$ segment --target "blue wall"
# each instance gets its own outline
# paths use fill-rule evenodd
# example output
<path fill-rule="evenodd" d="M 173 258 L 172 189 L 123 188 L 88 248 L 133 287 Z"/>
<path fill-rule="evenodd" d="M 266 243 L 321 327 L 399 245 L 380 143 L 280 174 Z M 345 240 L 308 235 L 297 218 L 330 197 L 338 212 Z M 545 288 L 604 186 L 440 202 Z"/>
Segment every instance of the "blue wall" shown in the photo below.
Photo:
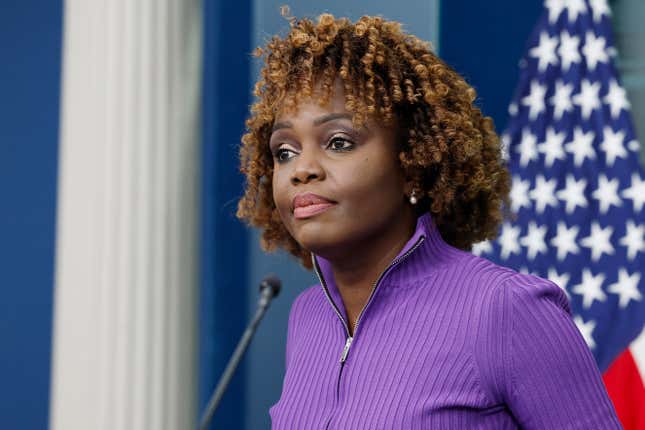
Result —
<path fill-rule="evenodd" d="M 248 81 L 251 23 L 251 1 L 239 0 L 235 2 L 203 0 L 204 16 L 203 121 L 201 216 L 201 276 L 199 358 L 199 410 L 201 414 L 246 325 L 247 237 L 245 228 L 235 217 L 237 202 L 242 194 L 242 177 L 239 173 L 238 153 L 240 138 L 244 129 L 244 120 L 248 110 Z M 244 371 L 243 365 L 236 373 L 213 419 L 211 428 L 226 429 L 243 428 L 245 413 Z"/>
<path fill-rule="evenodd" d="M 519 75 L 518 63 L 524 52 L 528 38 L 540 15 L 543 6 L 542 0 L 524 0 L 520 1 L 506 0 L 487 1 L 452 0 L 441 2 L 440 27 L 440 56 L 466 79 L 477 91 L 480 105 L 485 115 L 493 117 L 497 131 L 502 133 L 507 119 L 507 109 L 513 95 Z"/>
<path fill-rule="evenodd" d="M 0 305 L 0 427 L 4 429 L 47 429 L 49 402 L 51 338 L 53 296 L 54 246 L 56 201 L 62 21 L 62 4 L 60 0 L 41 1 L 29 0 L 3 0 L 0 9 L 0 290 L 2 297 Z"/>

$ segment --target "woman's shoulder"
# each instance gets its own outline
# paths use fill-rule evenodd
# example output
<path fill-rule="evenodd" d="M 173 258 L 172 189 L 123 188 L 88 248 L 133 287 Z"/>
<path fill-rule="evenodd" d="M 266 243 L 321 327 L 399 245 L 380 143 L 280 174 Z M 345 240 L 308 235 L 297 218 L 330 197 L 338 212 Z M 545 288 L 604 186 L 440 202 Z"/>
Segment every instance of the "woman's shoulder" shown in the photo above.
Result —
<path fill-rule="evenodd" d="M 291 305 L 291 309 L 290 313 L 294 314 L 299 313 L 304 309 L 310 309 L 317 306 L 321 300 L 325 300 L 324 294 L 320 285 L 319 284 L 315 284 L 307 287 L 298 294 L 293 301 Z"/>
<path fill-rule="evenodd" d="M 462 261 L 462 270 L 470 271 L 472 281 L 477 285 L 478 293 L 482 293 L 490 298 L 505 303 L 497 303 L 497 306 L 518 306 L 542 302 L 552 302 L 567 312 L 571 314 L 570 305 L 566 293 L 554 282 L 546 278 L 530 273 L 520 272 L 510 267 L 499 264 L 480 256 L 465 252 L 466 256 Z"/>
<path fill-rule="evenodd" d="M 564 290 L 554 282 L 547 278 L 530 273 L 519 272 L 510 268 L 496 264 L 504 274 L 503 281 L 492 287 L 500 290 L 499 293 L 506 298 L 506 305 L 516 311 L 520 311 L 524 310 L 528 311 L 537 307 L 555 306 L 571 316 L 571 309 L 569 301 Z"/>
<path fill-rule="evenodd" d="M 428 269 L 420 285 L 427 288 L 418 288 L 419 293 L 431 297 L 452 298 L 444 300 L 464 319 L 466 325 L 475 323 L 479 332 L 509 335 L 511 326 L 517 329 L 523 324 L 538 324 L 551 316 L 554 312 L 571 317 L 571 308 L 566 292 L 551 280 L 534 274 L 521 272 L 513 268 L 463 250 L 451 251 L 452 260 L 443 259 L 441 265 L 430 266 L 437 272 Z M 529 312 L 535 320 L 530 322 L 525 316 Z"/>
<path fill-rule="evenodd" d="M 296 301 L 301 302 L 308 302 L 312 300 L 316 300 L 323 297 L 322 287 L 318 284 L 314 284 L 304 288 L 304 290 L 299 293 L 294 300 L 294 304 Z"/>

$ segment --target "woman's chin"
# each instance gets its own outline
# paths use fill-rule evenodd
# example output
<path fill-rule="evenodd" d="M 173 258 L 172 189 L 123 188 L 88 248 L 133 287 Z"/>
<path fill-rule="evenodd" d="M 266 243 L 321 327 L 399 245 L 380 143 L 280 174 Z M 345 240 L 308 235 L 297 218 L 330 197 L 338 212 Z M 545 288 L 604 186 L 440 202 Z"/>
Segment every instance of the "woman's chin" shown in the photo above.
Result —
<path fill-rule="evenodd" d="M 327 241 L 320 237 L 311 237 L 313 238 L 305 237 L 306 238 L 299 237 L 297 240 L 301 247 L 308 251 L 313 253 L 324 257 L 330 250 L 335 248 L 334 244 Z"/>
<path fill-rule="evenodd" d="M 339 256 L 347 254 L 348 246 L 346 241 L 341 238 L 326 234 L 322 233 L 313 235 L 304 234 L 296 238 L 301 247 L 314 254 L 331 261 Z"/>
<path fill-rule="evenodd" d="M 324 256 L 340 245 L 326 229 L 308 227 L 300 229 L 295 237 L 296 240 L 304 249 L 317 255 Z"/>

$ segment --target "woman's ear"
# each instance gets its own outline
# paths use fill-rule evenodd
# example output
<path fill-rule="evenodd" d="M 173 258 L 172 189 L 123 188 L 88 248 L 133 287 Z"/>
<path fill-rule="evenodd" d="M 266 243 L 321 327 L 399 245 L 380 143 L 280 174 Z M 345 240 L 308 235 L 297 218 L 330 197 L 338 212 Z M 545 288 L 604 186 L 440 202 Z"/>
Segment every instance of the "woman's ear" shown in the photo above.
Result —
<path fill-rule="evenodd" d="M 417 199 L 418 197 L 419 199 L 420 193 L 418 187 L 414 181 L 410 180 L 405 180 L 405 182 L 403 188 L 403 193 L 406 197 L 408 200 L 414 193 Z"/>

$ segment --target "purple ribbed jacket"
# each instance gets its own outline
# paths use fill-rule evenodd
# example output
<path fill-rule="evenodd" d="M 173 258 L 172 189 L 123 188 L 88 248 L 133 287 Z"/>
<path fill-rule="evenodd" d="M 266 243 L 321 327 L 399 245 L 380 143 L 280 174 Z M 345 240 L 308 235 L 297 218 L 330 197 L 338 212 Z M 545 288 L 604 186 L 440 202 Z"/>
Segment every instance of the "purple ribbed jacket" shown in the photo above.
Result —
<path fill-rule="evenodd" d="M 322 284 L 306 288 L 293 302 L 289 317 L 286 351 L 286 370 L 281 398 L 269 411 L 274 429 L 617 429 L 621 427 L 603 384 L 599 370 L 587 346 L 572 320 L 568 301 L 563 291 L 549 280 L 515 271 L 451 246 L 443 240 L 431 216 L 427 213 L 418 218 L 415 233 L 379 279 L 358 321 L 353 338 L 349 338 L 346 313 L 328 261 L 314 255 L 315 268 Z"/>

